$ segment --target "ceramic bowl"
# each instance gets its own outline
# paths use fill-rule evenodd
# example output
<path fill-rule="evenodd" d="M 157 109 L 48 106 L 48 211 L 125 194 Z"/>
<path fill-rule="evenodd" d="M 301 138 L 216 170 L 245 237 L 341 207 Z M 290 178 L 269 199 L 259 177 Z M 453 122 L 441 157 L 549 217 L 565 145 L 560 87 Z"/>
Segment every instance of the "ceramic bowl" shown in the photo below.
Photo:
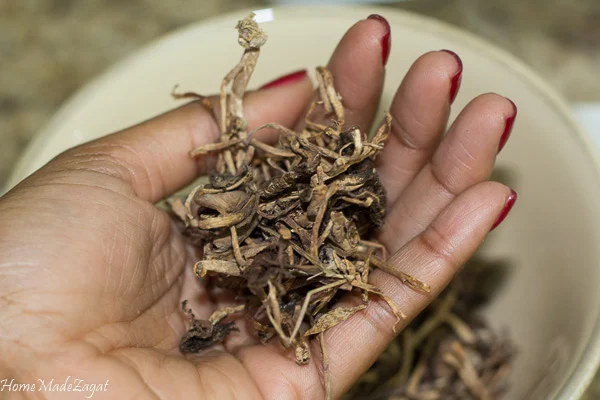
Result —
<path fill-rule="evenodd" d="M 511 378 L 509 399 L 568 399 L 578 397 L 592 378 L 600 356 L 600 245 L 600 194 L 599 163 L 591 140 L 576 124 L 567 106 L 540 78 L 515 58 L 472 35 L 431 19 L 387 9 L 364 7 L 329 8 L 291 7 L 263 10 L 258 14 L 270 39 L 264 50 L 253 80 L 254 86 L 300 67 L 313 67 L 325 63 L 340 37 L 354 22 L 373 13 L 385 14 L 392 26 L 393 50 L 388 64 L 383 106 L 388 105 L 395 89 L 413 61 L 424 52 L 446 48 L 456 51 L 464 61 L 464 76 L 460 93 L 453 108 L 453 116 L 473 97 L 486 92 L 497 92 L 514 100 L 519 105 L 519 116 L 509 143 L 498 158 L 498 169 L 519 194 L 519 200 L 506 222 L 490 236 L 480 251 L 481 257 L 507 260 L 511 268 L 508 280 L 485 312 L 494 328 L 509 330 L 519 350 Z M 239 11 L 177 31 L 147 46 L 109 70 L 75 95 L 33 141 L 15 169 L 9 185 L 14 185 L 64 149 L 136 123 L 176 106 L 169 94 L 174 85 L 201 93 L 215 93 L 223 75 L 239 60 L 240 52 L 236 42 L 235 22 L 248 13 Z"/>

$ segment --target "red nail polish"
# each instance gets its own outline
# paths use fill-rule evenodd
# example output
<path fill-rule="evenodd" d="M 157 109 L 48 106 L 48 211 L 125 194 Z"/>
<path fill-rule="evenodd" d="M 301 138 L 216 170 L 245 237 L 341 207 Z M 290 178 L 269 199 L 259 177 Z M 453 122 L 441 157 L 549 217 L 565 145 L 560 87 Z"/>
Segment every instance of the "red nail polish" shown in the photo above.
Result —
<path fill-rule="evenodd" d="M 507 198 L 504 206 L 497 219 L 490 230 L 491 231 L 493 230 L 504 221 L 514 205 L 517 199 L 517 193 L 513 190 L 511 188 L 511 193 Z"/>
<path fill-rule="evenodd" d="M 287 85 L 299 81 L 307 76 L 307 70 L 303 69 L 283 76 L 276 79 L 260 87 L 260 89 L 267 89 Z"/>
<path fill-rule="evenodd" d="M 450 105 L 454 102 L 461 84 L 463 71 L 463 63 L 460 57 L 454 52 L 450 50 L 443 49 L 439 51 L 448 53 L 454 57 L 458 65 L 458 70 L 452 78 L 451 81 L 451 86 L 449 94 L 450 100 Z"/>
<path fill-rule="evenodd" d="M 513 108 L 513 113 L 511 117 L 506 118 L 505 128 L 503 133 L 500 139 L 498 149 L 498 153 L 502 150 L 509 138 L 512 131 L 515 120 L 518 112 L 517 107 L 513 101 L 509 99 L 507 99 L 511 104 Z"/>
<path fill-rule="evenodd" d="M 371 19 L 376 20 L 380 22 L 384 25 L 386 29 L 386 33 L 381 37 L 382 55 L 382 63 L 384 68 L 388 61 L 391 49 L 391 28 L 389 23 L 386 18 L 380 15 L 376 14 L 372 14 L 366 19 Z"/>

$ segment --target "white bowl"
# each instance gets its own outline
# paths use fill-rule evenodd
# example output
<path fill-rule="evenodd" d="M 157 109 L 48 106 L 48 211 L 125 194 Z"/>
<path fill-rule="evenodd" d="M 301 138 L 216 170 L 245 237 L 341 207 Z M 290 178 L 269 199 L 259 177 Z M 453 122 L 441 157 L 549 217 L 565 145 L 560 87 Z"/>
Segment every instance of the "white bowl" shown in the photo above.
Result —
<path fill-rule="evenodd" d="M 515 58 L 469 34 L 430 19 L 393 10 L 356 7 L 322 9 L 295 7 L 263 11 L 260 15 L 270 39 L 264 50 L 253 80 L 256 84 L 301 67 L 312 67 L 325 63 L 338 40 L 350 25 L 374 12 L 385 15 L 393 28 L 393 50 L 388 64 L 384 103 L 388 104 L 394 91 L 413 60 L 426 51 L 449 48 L 461 55 L 465 68 L 461 91 L 454 107 L 454 114 L 474 96 L 492 91 L 508 96 L 519 105 L 519 115 L 510 141 L 498 160 L 498 167 L 509 171 L 511 182 L 519 194 L 519 202 L 502 228 L 492 234 L 481 251 L 484 257 L 509 259 L 513 268 L 509 280 L 487 311 L 493 326 L 509 329 L 519 349 L 508 399 L 569 399 L 580 395 L 592 378 L 600 356 L 600 292 L 597 288 L 600 281 L 600 194 L 599 165 L 591 139 L 577 126 L 566 104 L 539 78 Z M 239 59 L 240 51 L 236 43 L 235 22 L 247 13 L 241 11 L 180 30 L 146 47 L 110 70 L 78 93 L 33 141 L 12 174 L 11 187 L 65 149 L 135 123 L 176 106 L 168 95 L 175 84 L 202 93 L 216 93 L 221 78 Z"/>

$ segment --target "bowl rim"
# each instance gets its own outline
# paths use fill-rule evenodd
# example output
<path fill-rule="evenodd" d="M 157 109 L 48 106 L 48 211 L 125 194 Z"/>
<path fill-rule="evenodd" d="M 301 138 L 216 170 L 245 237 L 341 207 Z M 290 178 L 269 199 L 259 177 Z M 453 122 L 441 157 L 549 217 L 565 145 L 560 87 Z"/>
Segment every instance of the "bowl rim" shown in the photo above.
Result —
<path fill-rule="evenodd" d="M 315 8 L 319 7 L 320 15 L 331 15 L 331 18 L 351 18 L 359 20 L 370 14 L 381 14 L 390 20 L 433 33 L 440 34 L 467 45 L 508 68 L 520 76 L 552 106 L 571 128 L 577 142 L 587 156 L 600 179 L 600 151 L 589 133 L 580 125 L 565 99 L 530 67 L 521 60 L 507 51 L 461 28 L 428 16 L 404 10 L 382 6 L 362 5 L 333 5 L 312 4 L 308 5 L 279 5 L 261 8 L 245 8 L 214 16 L 180 28 L 161 36 L 136 50 L 133 54 L 122 60 L 108 66 L 106 70 L 85 85 L 74 94 L 60 107 L 58 111 L 33 137 L 11 172 L 4 191 L 8 190 L 27 177 L 24 168 L 57 132 L 56 128 L 77 105 L 91 97 L 101 83 L 117 70 L 123 69 L 135 61 L 140 55 L 177 37 L 183 36 L 200 25 L 215 24 L 227 21 L 237 21 L 240 16 L 259 10 L 273 10 L 274 19 L 308 17 L 314 16 Z M 564 400 L 578 398 L 583 394 L 591 382 L 600 363 L 600 308 L 590 338 L 576 364 L 559 389 L 554 400 Z"/>

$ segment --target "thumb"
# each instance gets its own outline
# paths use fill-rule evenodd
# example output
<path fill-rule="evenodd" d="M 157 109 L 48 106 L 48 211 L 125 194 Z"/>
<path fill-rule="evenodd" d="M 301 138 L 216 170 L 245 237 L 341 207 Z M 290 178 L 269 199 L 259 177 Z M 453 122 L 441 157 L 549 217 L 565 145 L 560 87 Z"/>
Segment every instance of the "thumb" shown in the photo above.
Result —
<path fill-rule="evenodd" d="M 210 111 L 195 101 L 147 121 L 132 127 L 71 149 L 58 156 L 25 181 L 23 184 L 32 183 L 42 178 L 45 184 L 51 183 L 51 175 L 58 175 L 62 182 L 65 178 L 64 172 L 78 170 L 115 177 L 127 184 L 140 198 L 152 202 L 156 202 L 188 184 L 199 175 L 208 172 L 207 160 L 203 157 L 190 158 L 189 153 L 193 148 L 216 141 L 220 134 L 216 120 Z M 312 85 L 307 75 L 303 74 L 300 78 L 275 87 L 269 87 L 247 94 L 244 100 L 244 110 L 250 129 L 268 122 L 275 122 L 287 126 L 293 126 L 300 117 L 312 93 Z M 219 99 L 215 98 L 212 104 L 217 104 Z"/>

